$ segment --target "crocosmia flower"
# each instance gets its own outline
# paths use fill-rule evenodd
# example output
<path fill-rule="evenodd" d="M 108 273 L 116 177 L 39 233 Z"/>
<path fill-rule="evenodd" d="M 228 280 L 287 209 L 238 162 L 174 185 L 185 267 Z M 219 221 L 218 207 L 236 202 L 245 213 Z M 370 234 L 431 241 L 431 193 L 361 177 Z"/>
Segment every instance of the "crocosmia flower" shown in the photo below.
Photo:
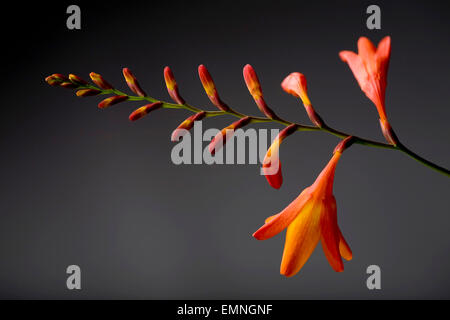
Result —
<path fill-rule="evenodd" d="M 257 239 L 264 240 L 271 238 L 287 228 L 284 251 L 281 264 L 280 273 L 288 277 L 293 276 L 299 272 L 310 256 L 320 240 L 326 257 L 333 269 L 337 272 L 343 271 L 344 267 L 341 257 L 351 261 L 352 253 L 338 226 L 337 219 L 336 201 L 333 195 L 333 183 L 336 166 L 341 156 L 343 148 L 337 148 L 332 158 L 313 184 L 307 188 L 288 206 L 280 213 L 267 219 L 265 224 L 252 235 Z"/>
<path fill-rule="evenodd" d="M 387 76 L 391 51 L 391 38 L 388 36 L 381 40 L 377 48 L 374 45 L 367 37 L 361 37 L 358 41 L 358 54 L 350 51 L 341 51 L 339 55 L 342 60 L 348 64 L 353 74 L 362 90 L 366 95 L 375 105 L 379 114 L 380 122 L 385 137 L 391 144 L 396 144 L 397 140 L 388 121 L 385 108 L 385 94 L 387 83 Z"/>
<path fill-rule="evenodd" d="M 307 91 L 307 82 L 306 77 L 302 74 L 298 72 L 294 72 L 287 76 L 283 81 L 281 85 L 282 89 L 289 94 L 293 95 L 293 96 L 301 99 L 303 103 L 309 117 L 312 123 L 321 128 L 324 124 L 322 119 L 315 111 L 308 96 Z"/>
<path fill-rule="evenodd" d="M 263 172 L 270 186 L 276 189 L 280 188 L 283 182 L 281 167 L 281 162 L 279 158 L 279 148 L 284 139 L 285 139 L 290 135 L 294 133 L 297 129 L 297 125 L 292 124 L 280 132 L 277 136 L 272 143 L 270 147 L 267 151 L 265 157 L 263 161 Z"/>

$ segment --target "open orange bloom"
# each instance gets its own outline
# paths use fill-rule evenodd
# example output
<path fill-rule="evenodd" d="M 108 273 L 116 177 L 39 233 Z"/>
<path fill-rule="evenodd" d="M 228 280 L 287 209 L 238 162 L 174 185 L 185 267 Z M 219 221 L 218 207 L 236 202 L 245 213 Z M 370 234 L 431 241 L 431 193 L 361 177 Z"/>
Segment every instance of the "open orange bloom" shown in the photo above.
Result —
<path fill-rule="evenodd" d="M 358 43 L 358 54 L 350 51 L 342 51 L 338 54 L 342 60 L 348 64 L 362 90 L 366 95 L 375 105 L 379 114 L 383 134 L 390 143 L 396 145 L 397 139 L 388 121 L 385 108 L 385 94 L 387 83 L 387 76 L 391 51 L 391 38 L 388 36 L 381 40 L 377 48 L 374 45 L 368 38 L 364 37 L 359 38 Z"/>
<path fill-rule="evenodd" d="M 364 37 L 359 38 L 358 43 L 358 54 L 350 51 L 341 51 L 339 55 L 342 60 L 348 64 L 352 71 L 362 90 L 366 95 L 375 105 L 382 120 L 387 120 L 385 108 L 385 92 L 387 84 L 387 75 L 391 50 L 391 39 L 389 36 L 381 40 L 377 49 L 368 38 Z"/>
<path fill-rule="evenodd" d="M 332 192 L 335 169 L 343 149 L 337 149 L 332 158 L 313 184 L 307 188 L 288 206 L 280 213 L 267 219 L 265 224 L 252 235 L 257 239 L 265 240 L 274 236 L 287 228 L 284 251 L 281 264 L 280 273 L 288 277 L 293 276 L 299 272 L 310 256 L 320 240 L 326 257 L 333 269 L 337 272 L 341 272 L 344 268 L 341 256 L 347 260 L 352 260 L 352 253 L 337 224 L 337 218 L 336 201 Z"/>

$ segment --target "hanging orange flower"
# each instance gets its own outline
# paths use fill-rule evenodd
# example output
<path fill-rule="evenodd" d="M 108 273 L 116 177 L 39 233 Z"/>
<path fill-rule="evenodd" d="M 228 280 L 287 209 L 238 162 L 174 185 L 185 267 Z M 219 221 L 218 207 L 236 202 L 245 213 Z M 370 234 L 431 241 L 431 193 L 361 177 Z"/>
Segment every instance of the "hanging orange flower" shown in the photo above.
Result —
<path fill-rule="evenodd" d="M 387 76 L 391 51 L 391 38 L 388 36 L 381 40 L 377 48 L 374 45 L 367 37 L 360 37 L 358 41 L 358 54 L 350 51 L 342 51 L 338 54 L 342 60 L 348 64 L 362 90 L 366 95 L 375 105 L 379 114 L 381 127 L 385 138 L 392 144 L 396 145 L 398 140 L 393 131 L 388 121 L 385 108 L 385 94 L 387 83 Z"/>
<path fill-rule="evenodd" d="M 280 132 L 274 140 L 272 144 L 267 151 L 265 157 L 263 161 L 263 172 L 270 186 L 276 189 L 280 188 L 283 182 L 281 167 L 281 162 L 279 158 L 279 148 L 284 139 L 291 135 L 296 131 L 298 126 L 296 124 L 292 124 Z"/>
<path fill-rule="evenodd" d="M 347 260 L 352 260 L 352 253 L 337 224 L 337 218 L 336 201 L 332 193 L 335 169 L 344 149 L 351 143 L 351 136 L 338 145 L 332 158 L 313 184 L 307 188 L 288 206 L 280 213 L 267 219 L 264 225 L 252 235 L 257 239 L 262 240 L 269 239 L 287 228 L 284 251 L 281 264 L 280 273 L 288 277 L 293 276 L 299 272 L 310 256 L 320 240 L 326 257 L 333 269 L 337 272 L 341 272 L 344 268 L 341 256 Z"/>

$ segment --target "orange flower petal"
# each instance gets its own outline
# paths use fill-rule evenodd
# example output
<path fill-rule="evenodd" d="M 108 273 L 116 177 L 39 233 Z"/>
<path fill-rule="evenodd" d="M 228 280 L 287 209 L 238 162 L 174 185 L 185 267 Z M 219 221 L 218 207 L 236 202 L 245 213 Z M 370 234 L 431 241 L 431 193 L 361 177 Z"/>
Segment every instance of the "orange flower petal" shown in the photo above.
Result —
<path fill-rule="evenodd" d="M 378 45 L 378 47 L 376 53 L 377 60 L 380 65 L 384 67 L 383 69 L 385 69 L 383 71 L 387 72 L 387 69 L 390 58 L 391 50 L 391 39 L 388 35 L 387 37 L 383 38 Z"/>
<path fill-rule="evenodd" d="M 339 248 L 339 232 L 337 222 L 337 218 L 336 203 L 334 197 L 324 200 L 329 203 L 325 205 L 325 209 L 321 216 L 320 226 L 321 234 L 321 240 L 323 249 L 326 257 L 329 263 L 333 269 L 337 272 L 342 272 L 344 268 Z"/>
<path fill-rule="evenodd" d="M 294 220 L 306 204 L 311 197 L 308 187 L 302 193 L 281 212 L 272 219 L 265 224 L 252 235 L 259 240 L 265 240 L 270 238 L 276 235 L 288 227 L 290 223 Z"/>
<path fill-rule="evenodd" d="M 275 189 L 279 189 L 283 183 L 283 179 L 281 167 L 281 162 L 278 158 L 276 159 L 271 160 L 267 163 L 263 163 L 263 172 L 270 186 L 274 188 Z M 272 173 L 276 170 L 277 170 L 276 173 Z"/>
<path fill-rule="evenodd" d="M 340 51 L 339 55 L 342 61 L 348 63 L 349 66 L 353 74 L 362 90 L 364 91 L 366 87 L 368 80 L 369 76 L 362 60 L 357 54 L 351 51 Z"/>
<path fill-rule="evenodd" d="M 367 38 L 365 37 L 360 37 L 357 44 L 358 48 L 358 54 L 361 58 L 365 65 L 369 73 L 371 73 L 376 72 L 377 68 L 377 66 L 375 62 L 375 57 L 376 49 L 372 42 Z"/>
<path fill-rule="evenodd" d="M 344 259 L 348 261 L 352 260 L 352 252 L 348 244 L 344 238 L 341 231 L 338 226 L 339 238 L 339 250 L 341 255 Z"/>
<path fill-rule="evenodd" d="M 267 223 L 274 219 L 275 218 L 281 214 L 279 212 L 278 214 L 270 216 L 271 217 L 266 218 L 265 223 Z"/>
<path fill-rule="evenodd" d="M 312 202 L 309 202 L 296 217 L 294 221 L 288 226 L 286 236 L 284 251 L 280 269 L 280 273 L 288 278 L 298 273 L 313 252 L 320 238 L 320 211 L 323 210 L 322 206 Z"/>

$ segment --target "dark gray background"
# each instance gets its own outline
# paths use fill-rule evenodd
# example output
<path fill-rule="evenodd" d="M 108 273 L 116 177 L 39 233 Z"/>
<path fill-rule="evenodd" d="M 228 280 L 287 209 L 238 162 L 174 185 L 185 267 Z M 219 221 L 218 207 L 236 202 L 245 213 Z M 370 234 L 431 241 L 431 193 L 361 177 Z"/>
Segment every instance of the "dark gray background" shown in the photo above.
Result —
<path fill-rule="evenodd" d="M 260 243 L 250 236 L 268 216 L 279 212 L 307 186 L 312 183 L 329 158 L 338 139 L 322 133 L 301 133 L 288 138 L 281 151 L 285 181 L 279 192 L 269 187 L 257 166 L 174 166 L 170 159 L 170 132 L 189 114 L 183 111 L 160 111 L 134 124 L 127 120 L 129 113 L 141 104 L 127 103 L 102 111 L 96 108 L 99 98 L 78 99 L 68 90 L 48 87 L 43 78 L 52 73 L 75 73 L 87 79 L 89 71 L 99 72 L 119 88 L 126 90 L 120 68 L 131 67 L 151 96 L 168 100 L 162 76 L 163 66 L 172 66 L 184 97 L 194 105 L 211 107 L 199 82 L 196 69 L 202 62 L 209 68 L 224 100 L 243 113 L 259 114 L 242 80 L 242 67 L 250 62 L 259 74 L 268 103 L 283 117 L 307 123 L 304 110 L 280 88 L 280 81 L 291 71 L 302 71 L 308 78 L 311 98 L 319 113 L 334 127 L 373 139 L 381 139 L 375 108 L 361 91 L 347 66 L 338 59 L 340 49 L 356 50 L 357 37 L 364 35 L 378 42 L 384 35 L 391 35 L 393 45 L 387 95 L 387 112 L 402 142 L 423 156 L 449 168 L 449 76 L 450 36 L 449 5 L 439 1 L 376 1 L 382 8 L 382 31 L 368 31 L 365 26 L 367 1 L 299 1 L 181 2 L 155 2 L 89 3 L 81 0 L 82 31 L 68 31 L 65 26 L 67 2 L 6 5 L 1 24 L 5 55 L 2 75 L 0 240 L 0 298 L 97 298 L 192 299 L 203 298 L 252 299 L 359 298 L 370 299 L 450 298 L 449 180 L 400 153 L 357 146 L 348 150 L 338 166 L 335 183 L 339 223 L 354 252 L 354 260 L 345 264 L 345 272 L 336 274 L 327 263 L 320 245 L 297 277 L 287 279 L 279 275 L 284 234 Z M 65 268 L 72 263 L 82 266 L 82 291 L 67 291 Z M 369 291 L 366 287 L 366 268 L 375 263 L 382 269 L 382 291 Z M 220 128 L 231 122 L 231 118 L 206 120 L 203 126 Z"/>

